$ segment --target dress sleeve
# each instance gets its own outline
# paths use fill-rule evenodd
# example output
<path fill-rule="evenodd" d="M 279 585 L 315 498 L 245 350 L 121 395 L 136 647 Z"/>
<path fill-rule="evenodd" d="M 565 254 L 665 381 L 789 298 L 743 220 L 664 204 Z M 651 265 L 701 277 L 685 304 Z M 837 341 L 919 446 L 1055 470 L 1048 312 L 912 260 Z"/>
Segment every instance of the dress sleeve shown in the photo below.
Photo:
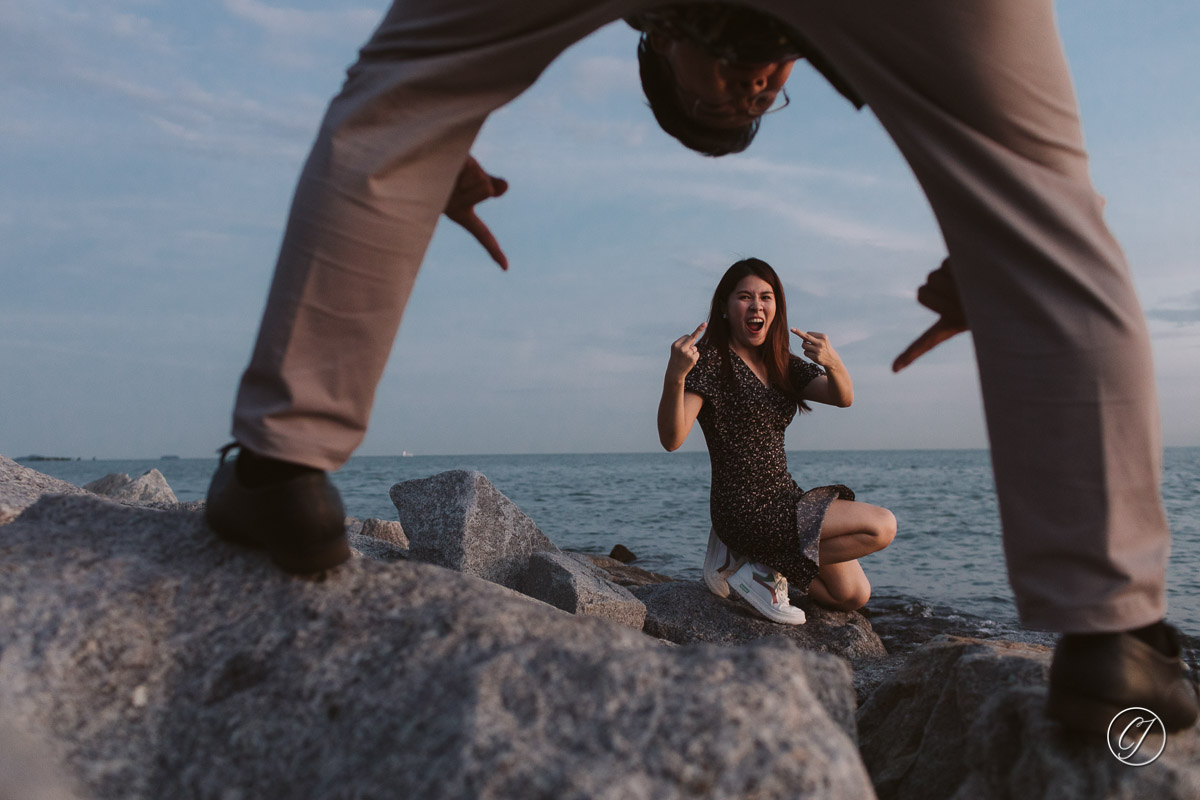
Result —
<path fill-rule="evenodd" d="M 688 374 L 685 379 L 685 390 L 698 394 L 706 400 L 711 400 L 718 391 L 720 359 L 715 348 L 711 347 L 700 348 L 700 357 L 698 362 Z"/>
<path fill-rule="evenodd" d="M 793 354 L 790 358 L 789 363 L 788 379 L 796 396 L 800 396 L 807 385 L 813 380 L 824 375 L 824 370 L 819 366 L 809 361 L 803 359 Z"/>

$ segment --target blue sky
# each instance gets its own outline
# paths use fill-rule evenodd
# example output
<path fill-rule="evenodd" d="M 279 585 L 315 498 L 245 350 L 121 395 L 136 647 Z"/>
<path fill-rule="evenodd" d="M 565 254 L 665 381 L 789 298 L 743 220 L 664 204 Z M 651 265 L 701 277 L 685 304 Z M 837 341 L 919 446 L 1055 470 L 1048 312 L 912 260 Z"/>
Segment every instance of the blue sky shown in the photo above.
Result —
<path fill-rule="evenodd" d="M 897 377 L 887 369 L 894 355 L 932 319 L 913 300 L 914 289 L 944 254 L 940 236 L 911 174 L 869 112 L 856 112 L 806 66 L 788 84 L 793 106 L 768 120 L 749 153 L 715 161 L 690 154 L 657 130 L 637 88 L 633 33 L 618 23 L 564 53 L 531 90 L 489 120 L 473 150 L 487 169 L 510 180 L 510 193 L 480 210 L 509 253 L 512 269 L 502 274 L 465 233 L 444 222 L 434 239 L 381 386 L 362 454 L 646 451 L 657 449 L 654 415 L 669 343 L 700 323 L 720 272 L 739 256 L 756 255 L 773 263 L 786 281 L 792 324 L 828 333 L 856 379 L 856 403 L 850 410 L 820 409 L 789 431 L 789 449 L 986 447 L 970 340 L 960 336 Z M 102 458 L 209 454 L 227 438 L 233 394 L 253 342 L 295 178 L 327 101 L 387 4 L 379 0 L 346 4 L 302 0 L 0 0 L 0 451 L 13 457 L 33 452 Z M 1200 5 L 1159 1 L 1150 13 L 1124 0 L 1064 0 L 1058 14 L 1079 93 L 1097 186 L 1108 199 L 1107 216 L 1130 258 L 1152 328 L 1166 444 L 1200 446 L 1200 80 Z M 684 447 L 704 447 L 698 431 Z"/>

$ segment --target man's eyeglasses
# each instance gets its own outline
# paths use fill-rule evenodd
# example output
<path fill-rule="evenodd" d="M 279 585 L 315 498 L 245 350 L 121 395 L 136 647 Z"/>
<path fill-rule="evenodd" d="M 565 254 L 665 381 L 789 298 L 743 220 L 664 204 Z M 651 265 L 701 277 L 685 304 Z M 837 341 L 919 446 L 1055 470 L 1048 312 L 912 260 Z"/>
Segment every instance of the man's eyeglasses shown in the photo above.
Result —
<path fill-rule="evenodd" d="M 780 111 L 791 103 L 785 89 L 781 88 L 779 92 L 773 96 L 763 93 L 751 98 L 748 108 L 743 112 L 752 117 L 759 117 Z M 690 116 L 703 118 L 726 117 L 730 115 L 727 107 L 719 108 L 707 105 L 700 98 L 693 103 Z"/>
<path fill-rule="evenodd" d="M 762 116 L 768 114 L 775 113 L 790 105 L 790 100 L 785 89 L 781 88 L 779 92 L 772 98 L 768 99 L 761 95 L 757 96 L 751 101 L 749 113 L 753 116 Z M 765 102 L 759 103 L 760 98 Z"/>

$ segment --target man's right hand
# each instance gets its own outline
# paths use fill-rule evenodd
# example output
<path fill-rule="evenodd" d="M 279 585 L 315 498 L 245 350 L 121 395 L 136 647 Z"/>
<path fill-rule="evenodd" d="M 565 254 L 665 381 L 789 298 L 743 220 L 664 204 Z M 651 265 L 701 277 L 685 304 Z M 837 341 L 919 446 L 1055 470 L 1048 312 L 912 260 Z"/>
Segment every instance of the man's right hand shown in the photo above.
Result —
<path fill-rule="evenodd" d="M 921 356 L 941 343 L 969 329 L 949 263 L 947 258 L 939 268 L 928 275 L 926 283 L 918 289 L 917 298 L 920 303 L 939 314 L 940 318 L 914 341 L 897 357 L 892 366 L 893 372 L 899 372 Z"/>

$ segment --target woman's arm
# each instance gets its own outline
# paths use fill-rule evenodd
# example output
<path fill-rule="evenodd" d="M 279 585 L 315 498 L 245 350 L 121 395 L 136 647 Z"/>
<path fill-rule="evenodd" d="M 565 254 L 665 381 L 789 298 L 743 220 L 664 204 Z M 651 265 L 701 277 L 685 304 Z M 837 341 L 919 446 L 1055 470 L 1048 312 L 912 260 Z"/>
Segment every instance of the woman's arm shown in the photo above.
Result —
<path fill-rule="evenodd" d="M 682 445 L 696 419 L 703 402 L 701 395 L 685 390 L 685 378 L 699 360 L 699 352 L 695 345 L 706 324 L 701 324 L 693 334 L 684 336 L 672 343 L 670 358 L 664 380 L 663 390 L 658 411 L 657 422 L 661 445 L 668 451 L 674 451 Z"/>
<path fill-rule="evenodd" d="M 802 392 L 802 399 L 840 407 L 849 407 L 853 401 L 853 384 L 849 372 L 830 343 L 827 335 L 816 332 L 804 332 L 792 327 L 791 331 L 803 341 L 803 349 L 805 356 L 825 369 L 826 374 L 809 382 Z"/>

